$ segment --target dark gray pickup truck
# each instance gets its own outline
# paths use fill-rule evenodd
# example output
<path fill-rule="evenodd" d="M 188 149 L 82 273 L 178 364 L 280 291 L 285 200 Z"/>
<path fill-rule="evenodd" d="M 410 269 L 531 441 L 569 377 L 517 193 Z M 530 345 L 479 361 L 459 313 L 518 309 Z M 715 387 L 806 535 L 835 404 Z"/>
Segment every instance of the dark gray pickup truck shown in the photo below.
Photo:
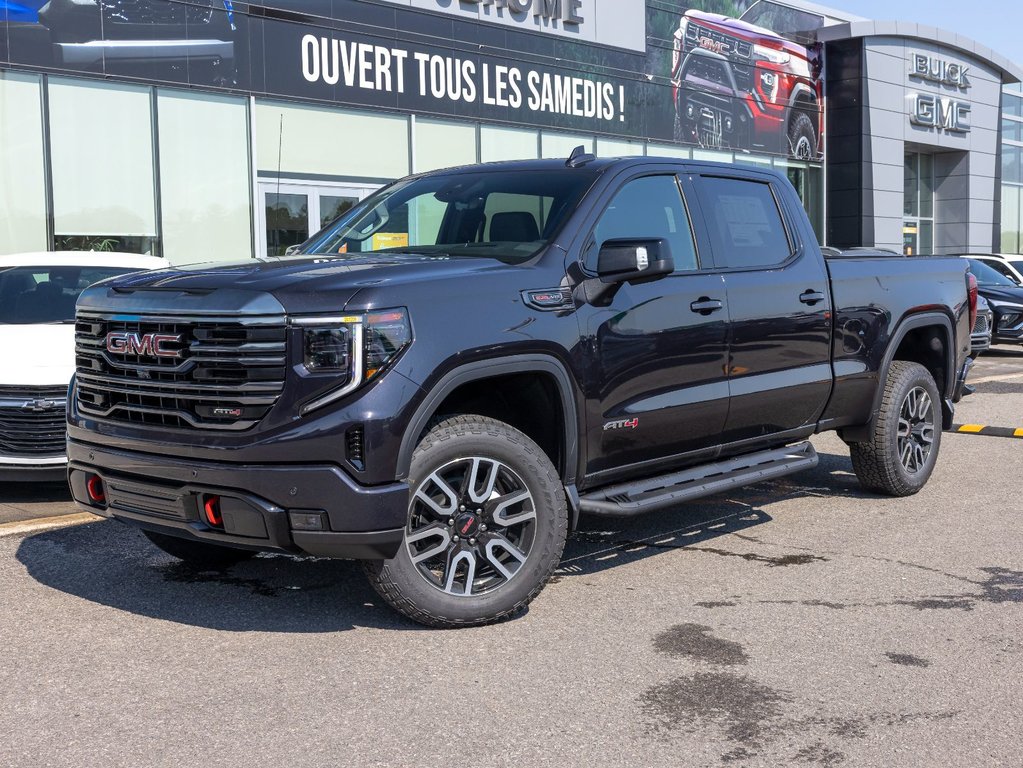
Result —
<path fill-rule="evenodd" d="M 867 254 L 825 260 L 793 187 L 780 174 L 746 167 L 652 158 L 600 159 L 577 152 L 569 159 L 471 166 L 401 179 L 364 201 L 287 257 L 218 266 L 177 268 L 108 280 L 82 293 L 77 312 L 77 374 L 69 404 L 69 479 L 76 501 L 94 512 L 141 528 L 157 546 L 189 562 L 222 566 L 262 550 L 364 559 L 370 579 L 384 600 L 412 619 L 435 626 L 463 626 L 499 620 L 522 610 L 545 585 L 580 514 L 633 515 L 815 465 L 810 435 L 834 429 L 849 445 L 856 475 L 867 488 L 898 496 L 918 492 L 930 475 L 966 376 L 975 301 L 964 259 L 906 259 Z"/>

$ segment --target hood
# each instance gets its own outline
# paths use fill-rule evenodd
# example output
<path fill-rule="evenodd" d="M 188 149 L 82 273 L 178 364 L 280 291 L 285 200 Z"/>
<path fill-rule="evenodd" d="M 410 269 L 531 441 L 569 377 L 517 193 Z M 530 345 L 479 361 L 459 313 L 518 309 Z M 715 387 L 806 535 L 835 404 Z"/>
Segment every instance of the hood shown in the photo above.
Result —
<path fill-rule="evenodd" d="M 209 312 L 245 312 L 250 314 L 309 313 L 338 311 L 346 307 L 362 289 L 469 276 L 478 273 L 512 268 L 494 259 L 459 257 L 431 257 L 401 254 L 349 255 L 250 260 L 227 264 L 203 264 L 178 267 L 111 278 L 87 289 L 79 299 L 78 308 L 111 311 L 111 300 L 126 311 Z M 216 307 L 206 297 L 217 292 Z"/>
<path fill-rule="evenodd" d="M 1019 288 L 1004 286 L 990 286 L 980 285 L 977 292 L 983 297 L 989 301 L 1008 302 L 1014 303 L 1023 306 L 1023 287 Z"/>
<path fill-rule="evenodd" d="M 74 324 L 62 324 L 29 325 L 19 324 L 0 324 L 0 359 L 5 361 L 0 378 L 0 385 L 15 386 L 68 386 L 75 369 Z"/>

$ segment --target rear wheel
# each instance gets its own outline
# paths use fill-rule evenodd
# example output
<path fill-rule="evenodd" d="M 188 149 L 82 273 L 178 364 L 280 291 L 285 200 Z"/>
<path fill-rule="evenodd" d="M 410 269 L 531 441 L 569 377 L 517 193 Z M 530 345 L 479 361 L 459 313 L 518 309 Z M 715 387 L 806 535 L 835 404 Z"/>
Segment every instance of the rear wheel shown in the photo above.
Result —
<path fill-rule="evenodd" d="M 916 493 L 926 484 L 934 468 L 941 442 L 941 418 L 939 394 L 931 373 L 920 364 L 906 361 L 893 361 L 890 367 L 883 394 L 882 403 L 870 441 L 850 444 L 850 451 L 854 470 L 860 482 L 865 488 L 896 496 L 908 496 Z"/>
<path fill-rule="evenodd" d="M 150 531 L 143 531 L 144 535 L 157 547 L 166 553 L 193 566 L 205 568 L 224 568 L 238 563 L 253 557 L 255 552 L 180 538 Z"/>
<path fill-rule="evenodd" d="M 411 499 L 403 546 L 392 560 L 367 563 L 366 570 L 373 587 L 392 607 L 417 622 L 436 627 L 474 626 L 498 621 L 520 612 L 542 589 L 560 560 L 567 534 L 567 510 L 563 487 L 551 461 L 530 438 L 506 424 L 489 418 L 470 415 L 447 418 L 433 427 L 414 451 L 410 473 Z"/>

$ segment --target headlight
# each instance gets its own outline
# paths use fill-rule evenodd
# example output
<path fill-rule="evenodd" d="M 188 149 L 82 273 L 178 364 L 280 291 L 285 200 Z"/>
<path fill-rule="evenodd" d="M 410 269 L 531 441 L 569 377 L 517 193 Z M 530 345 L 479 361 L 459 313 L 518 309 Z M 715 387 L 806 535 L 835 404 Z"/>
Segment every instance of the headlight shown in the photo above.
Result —
<path fill-rule="evenodd" d="M 753 47 L 754 58 L 776 64 L 787 64 L 791 58 L 788 52 L 756 44 Z"/>
<path fill-rule="evenodd" d="M 413 339 L 407 311 L 401 308 L 369 313 L 330 318 L 312 317 L 293 317 L 291 323 L 302 328 L 303 340 L 303 365 L 310 374 L 330 374 L 337 379 L 337 387 L 325 395 L 303 406 L 301 411 L 303 415 L 341 398 L 381 373 Z"/>

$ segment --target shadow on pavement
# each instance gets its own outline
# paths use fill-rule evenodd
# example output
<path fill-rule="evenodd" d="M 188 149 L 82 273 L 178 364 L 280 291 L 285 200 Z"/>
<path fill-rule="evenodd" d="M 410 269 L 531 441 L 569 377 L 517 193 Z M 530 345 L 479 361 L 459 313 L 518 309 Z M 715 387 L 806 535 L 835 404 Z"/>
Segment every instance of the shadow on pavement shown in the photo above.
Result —
<path fill-rule="evenodd" d="M 69 488 L 65 480 L 50 481 L 0 482 L 0 503 L 60 502 L 72 500 Z"/>
<path fill-rule="evenodd" d="M 357 562 L 265 554 L 223 570 L 197 570 L 160 552 L 137 530 L 113 521 L 102 522 L 41 533 L 24 539 L 17 550 L 17 559 L 37 582 L 70 595 L 138 615 L 218 630 L 302 633 L 335 632 L 365 626 L 389 629 L 421 629 L 389 609 L 371 589 Z M 570 538 L 557 574 L 561 577 L 596 573 L 648 557 L 668 548 L 682 548 L 770 522 L 772 517 L 760 507 L 782 499 L 815 495 L 859 495 L 848 458 L 823 454 L 818 467 L 789 478 L 751 486 L 730 494 L 634 519 L 583 519 L 580 529 Z"/>

